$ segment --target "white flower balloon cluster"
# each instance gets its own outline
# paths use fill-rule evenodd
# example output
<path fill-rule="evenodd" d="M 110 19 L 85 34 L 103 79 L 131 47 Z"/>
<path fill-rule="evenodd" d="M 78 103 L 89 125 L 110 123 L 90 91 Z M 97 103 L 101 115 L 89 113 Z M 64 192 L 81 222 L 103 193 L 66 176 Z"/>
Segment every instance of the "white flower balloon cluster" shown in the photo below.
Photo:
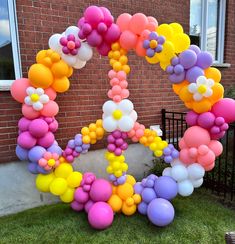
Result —
<path fill-rule="evenodd" d="M 162 174 L 164 176 L 169 176 L 171 177 L 177 182 L 178 186 L 178 193 L 182 196 L 188 196 L 192 194 L 194 190 L 194 188 L 196 188 L 200 187 L 203 183 L 203 178 L 205 174 L 205 170 L 204 169 L 200 164 L 196 163 L 189 165 L 188 166 L 182 163 L 179 159 L 175 159 L 171 164 L 171 167 L 169 167 L 165 168 Z"/>
<path fill-rule="evenodd" d="M 76 69 L 80 69 L 84 67 L 85 66 L 87 61 L 89 61 L 92 57 L 93 53 L 92 49 L 88 43 L 78 37 L 78 34 L 80 30 L 78 27 L 74 26 L 70 26 L 61 34 L 55 34 L 50 37 L 49 42 L 49 46 L 53 51 L 57 52 L 66 63 Z"/>

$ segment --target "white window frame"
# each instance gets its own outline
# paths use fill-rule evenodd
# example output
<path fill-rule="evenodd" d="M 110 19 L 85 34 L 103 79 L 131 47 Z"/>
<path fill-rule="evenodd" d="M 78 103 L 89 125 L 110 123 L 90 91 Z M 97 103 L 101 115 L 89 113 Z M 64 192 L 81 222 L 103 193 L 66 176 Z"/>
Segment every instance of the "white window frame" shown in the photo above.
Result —
<path fill-rule="evenodd" d="M 226 0 L 219 0 L 218 25 L 218 36 L 217 41 L 218 39 L 217 48 L 217 60 L 214 61 L 214 64 L 223 64 L 224 62 L 224 45 L 225 25 L 226 5 Z M 207 49 L 207 32 L 208 20 L 207 22 L 208 16 L 208 11 L 209 1 L 207 0 L 202 0 L 202 4 L 201 21 L 201 31 L 200 46 L 201 50 L 206 51 Z"/>
<path fill-rule="evenodd" d="M 18 32 L 18 28 L 16 10 L 16 1 L 14 0 L 7 0 L 8 4 L 9 23 L 10 27 L 11 41 L 12 47 L 12 51 L 14 63 L 15 78 L 17 79 L 22 77 L 22 73 L 20 56 L 19 39 Z M 10 90 L 10 88 L 14 80 L 0 80 L 0 89 L 1 91 L 5 91 Z"/>

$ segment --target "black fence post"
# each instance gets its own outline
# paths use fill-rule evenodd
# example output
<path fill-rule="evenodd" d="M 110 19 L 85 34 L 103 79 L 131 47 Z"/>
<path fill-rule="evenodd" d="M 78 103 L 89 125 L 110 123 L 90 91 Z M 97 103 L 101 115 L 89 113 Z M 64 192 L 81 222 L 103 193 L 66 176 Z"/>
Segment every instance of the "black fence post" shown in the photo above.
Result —
<path fill-rule="evenodd" d="M 162 139 L 165 140 L 166 140 L 166 115 L 165 117 L 166 110 L 164 109 L 161 110 L 162 120 L 162 128 L 163 134 Z"/>

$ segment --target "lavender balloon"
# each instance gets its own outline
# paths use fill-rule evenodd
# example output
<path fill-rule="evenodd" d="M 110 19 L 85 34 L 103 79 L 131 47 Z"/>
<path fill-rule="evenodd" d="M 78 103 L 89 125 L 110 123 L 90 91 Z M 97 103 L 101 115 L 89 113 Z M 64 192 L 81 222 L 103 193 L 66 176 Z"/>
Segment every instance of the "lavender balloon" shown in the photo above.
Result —
<path fill-rule="evenodd" d="M 195 66 L 193 67 L 188 70 L 187 69 L 186 76 L 186 80 L 187 80 L 191 83 L 196 83 L 197 78 L 200 76 L 204 76 L 204 72 L 203 69 L 199 68 L 201 67 Z"/>

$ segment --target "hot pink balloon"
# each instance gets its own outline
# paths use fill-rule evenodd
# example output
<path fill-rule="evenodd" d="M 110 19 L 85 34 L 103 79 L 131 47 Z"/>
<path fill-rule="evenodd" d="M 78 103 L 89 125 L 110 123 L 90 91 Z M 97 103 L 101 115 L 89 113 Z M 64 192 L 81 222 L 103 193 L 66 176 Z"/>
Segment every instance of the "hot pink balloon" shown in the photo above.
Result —
<path fill-rule="evenodd" d="M 29 126 L 29 131 L 31 134 L 32 135 L 37 138 L 43 137 L 48 131 L 49 127 L 48 129 L 48 124 L 42 119 L 36 119 L 32 121 Z"/>
<path fill-rule="evenodd" d="M 104 21 L 104 15 L 102 11 L 99 7 L 95 6 L 89 6 L 85 11 L 84 13 L 85 21 L 89 23 L 94 29 L 99 23 Z"/>
<path fill-rule="evenodd" d="M 28 131 L 24 131 L 26 132 L 22 132 L 18 137 L 17 140 L 17 144 L 18 144 L 22 147 L 26 149 L 30 149 L 36 145 L 36 140 Z"/>
<path fill-rule="evenodd" d="M 32 121 L 24 117 L 22 117 L 18 122 L 18 127 L 21 132 L 27 131 L 31 122 Z"/>
<path fill-rule="evenodd" d="M 97 46 L 97 51 L 98 51 L 100 55 L 105 56 L 107 56 L 109 52 L 111 49 L 111 45 L 105 42 L 101 42 L 103 43 L 98 47 Z"/>
<path fill-rule="evenodd" d="M 45 148 L 47 148 L 51 146 L 54 142 L 55 138 L 53 133 L 51 132 L 47 132 L 45 135 L 37 140 L 37 144 Z"/>
<path fill-rule="evenodd" d="M 105 42 L 111 43 L 115 42 L 119 39 L 121 32 L 120 33 L 120 28 L 118 27 L 119 26 L 113 23 L 109 28 L 106 33 L 105 32 L 104 39 L 107 41 Z"/>
<path fill-rule="evenodd" d="M 104 22 L 108 27 L 112 25 L 110 24 L 112 24 L 114 20 L 113 16 L 112 16 L 110 11 L 105 7 L 100 7 L 101 11 L 103 12 L 104 18 Z"/>

